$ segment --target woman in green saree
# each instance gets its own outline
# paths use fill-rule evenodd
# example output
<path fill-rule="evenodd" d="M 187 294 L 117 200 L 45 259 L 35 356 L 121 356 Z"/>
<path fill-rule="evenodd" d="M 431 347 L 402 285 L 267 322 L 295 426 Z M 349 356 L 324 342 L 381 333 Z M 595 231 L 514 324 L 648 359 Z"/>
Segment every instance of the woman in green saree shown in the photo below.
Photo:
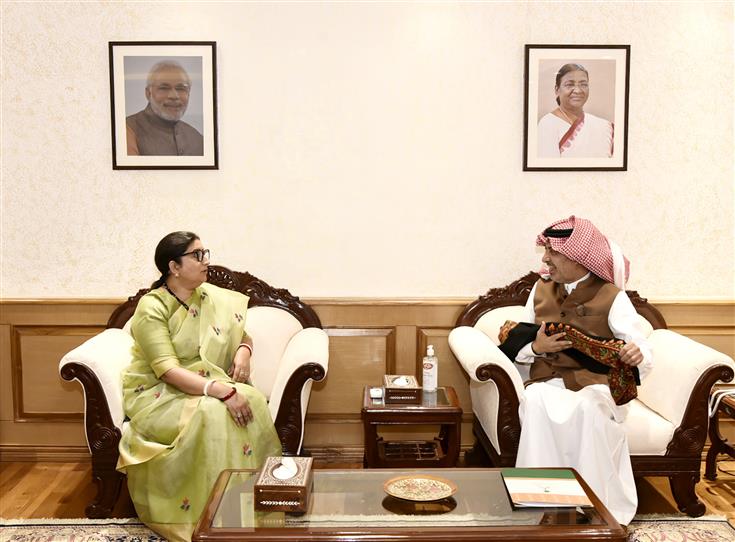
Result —
<path fill-rule="evenodd" d="M 120 440 L 118 470 L 127 474 L 129 491 L 140 519 L 168 540 L 189 540 L 216 478 L 224 468 L 259 468 L 268 456 L 281 455 L 281 448 L 264 396 L 247 383 L 253 344 L 244 329 L 248 297 L 236 292 L 206 284 L 209 254 L 198 237 L 190 232 L 174 232 L 163 238 L 156 247 L 155 262 L 162 276 L 140 300 L 132 318 L 133 362 L 122 373 L 125 412 L 131 424 Z"/>

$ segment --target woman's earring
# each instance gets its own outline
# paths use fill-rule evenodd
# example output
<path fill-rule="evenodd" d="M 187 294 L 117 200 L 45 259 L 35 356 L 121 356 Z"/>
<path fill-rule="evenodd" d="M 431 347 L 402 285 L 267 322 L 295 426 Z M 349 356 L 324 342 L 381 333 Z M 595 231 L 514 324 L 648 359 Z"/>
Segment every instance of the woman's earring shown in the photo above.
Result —
<path fill-rule="evenodd" d="M 179 278 L 180 274 L 179 276 L 179 273 L 176 273 L 175 276 L 177 278 Z"/>

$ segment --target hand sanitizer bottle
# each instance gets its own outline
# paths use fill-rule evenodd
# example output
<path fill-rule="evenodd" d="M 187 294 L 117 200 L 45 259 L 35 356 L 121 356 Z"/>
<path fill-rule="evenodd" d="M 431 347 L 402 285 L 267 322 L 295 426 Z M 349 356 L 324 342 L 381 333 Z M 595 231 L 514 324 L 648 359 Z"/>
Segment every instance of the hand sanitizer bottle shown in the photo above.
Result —
<path fill-rule="evenodd" d="M 423 360 L 422 390 L 428 392 L 435 392 L 437 388 L 438 372 L 438 360 L 434 353 L 434 349 L 433 345 L 428 345 L 427 349 L 427 353 Z"/>

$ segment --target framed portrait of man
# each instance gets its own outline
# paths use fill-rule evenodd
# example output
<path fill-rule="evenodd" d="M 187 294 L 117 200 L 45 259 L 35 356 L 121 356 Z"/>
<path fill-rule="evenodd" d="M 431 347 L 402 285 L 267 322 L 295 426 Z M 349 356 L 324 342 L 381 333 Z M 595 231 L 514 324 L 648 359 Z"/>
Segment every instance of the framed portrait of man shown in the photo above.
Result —
<path fill-rule="evenodd" d="M 524 109 L 524 171 L 627 171 L 627 151 L 630 51 L 630 45 L 525 45 Z"/>
<path fill-rule="evenodd" d="M 217 115 L 216 104 L 216 42 L 109 42 L 112 132 L 112 151 L 113 169 L 218 169 Z"/>

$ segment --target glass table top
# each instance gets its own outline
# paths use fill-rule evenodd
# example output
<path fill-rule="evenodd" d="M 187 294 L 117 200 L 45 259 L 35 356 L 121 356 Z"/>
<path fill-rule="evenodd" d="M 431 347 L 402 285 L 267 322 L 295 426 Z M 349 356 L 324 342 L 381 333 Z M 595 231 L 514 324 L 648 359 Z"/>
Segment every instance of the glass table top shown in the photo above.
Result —
<path fill-rule="evenodd" d="M 305 528 L 312 529 L 402 527 L 465 527 L 556 525 L 606 525 L 594 508 L 559 509 L 555 508 L 512 510 L 499 470 L 487 469 L 443 469 L 401 470 L 387 469 L 313 470 L 314 483 L 307 512 L 301 516 L 280 512 L 255 512 L 253 505 L 253 487 L 259 471 L 231 471 L 222 498 L 211 523 L 213 529 Z M 451 496 L 437 501 L 416 502 L 391 496 L 384 491 L 384 484 L 390 479 L 408 474 L 425 474 L 445 479 L 456 485 L 457 491 Z"/>

